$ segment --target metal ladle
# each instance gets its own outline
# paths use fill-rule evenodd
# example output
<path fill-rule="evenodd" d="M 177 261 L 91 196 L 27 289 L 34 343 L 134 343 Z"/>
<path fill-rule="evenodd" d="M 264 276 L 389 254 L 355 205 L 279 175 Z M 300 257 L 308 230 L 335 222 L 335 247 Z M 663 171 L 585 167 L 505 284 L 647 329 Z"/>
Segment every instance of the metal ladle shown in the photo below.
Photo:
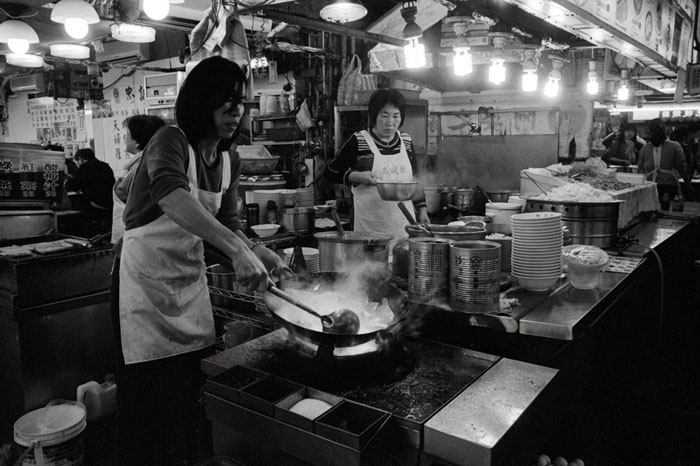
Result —
<path fill-rule="evenodd" d="M 307 306 L 273 285 L 269 285 L 268 291 L 278 297 L 312 315 L 320 319 L 325 333 L 342 334 L 356 334 L 360 326 L 360 320 L 357 314 L 353 311 L 349 309 L 339 309 L 328 315 L 322 315 Z"/>

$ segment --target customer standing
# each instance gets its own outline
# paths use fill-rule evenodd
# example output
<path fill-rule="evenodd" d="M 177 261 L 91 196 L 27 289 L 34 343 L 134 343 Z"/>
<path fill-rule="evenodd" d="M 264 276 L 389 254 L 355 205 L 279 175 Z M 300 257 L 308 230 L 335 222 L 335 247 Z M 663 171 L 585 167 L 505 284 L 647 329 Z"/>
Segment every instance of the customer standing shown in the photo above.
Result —
<path fill-rule="evenodd" d="M 686 167 L 685 155 L 681 146 L 678 142 L 668 140 L 666 134 L 666 126 L 660 118 L 649 121 L 648 130 L 651 140 L 641 149 L 638 162 L 639 171 L 647 175 L 647 179 L 657 183 L 659 200 L 672 200 L 674 196 L 683 194 L 680 189 L 679 175 L 684 179 L 687 196 L 692 199 L 693 190 L 690 177 Z"/>
<path fill-rule="evenodd" d="M 149 115 L 134 115 L 125 120 L 124 125 L 126 128 L 126 151 L 133 156 L 124 167 L 124 176 L 117 179 L 113 191 L 112 235 L 111 239 L 112 243 L 116 243 L 123 236 L 124 228 L 124 223 L 122 218 L 128 193 L 135 173 L 141 158 L 142 152 L 151 138 L 159 128 L 166 124 L 160 117 Z"/>
<path fill-rule="evenodd" d="M 234 152 L 222 153 L 216 145 L 234 135 L 242 115 L 246 76 L 236 64 L 217 55 L 201 61 L 188 75 L 177 97 L 176 112 L 177 127 L 165 126 L 158 130 L 145 149 L 133 179 L 124 214 L 125 227 L 119 277 L 119 328 L 122 360 L 117 369 L 120 466 L 168 466 L 192 464 L 196 450 L 200 390 L 204 379 L 199 367 L 202 359 L 211 354 L 215 336 L 214 325 L 205 272 L 203 240 L 230 256 L 239 282 L 263 293 L 269 280 L 266 268 L 283 267 L 283 259 L 262 245 L 255 245 L 243 234 L 237 215 L 237 184 L 241 169 L 240 161 Z"/>
<path fill-rule="evenodd" d="M 93 150 L 88 148 L 83 148 L 75 152 L 74 159 L 78 165 L 78 169 L 73 177 L 66 182 L 65 190 L 70 191 L 81 191 L 83 196 L 81 209 L 85 223 L 85 237 L 91 237 L 98 234 L 111 232 L 112 208 L 113 203 L 111 192 L 115 179 L 111 168 L 108 164 L 97 159 Z"/>
<path fill-rule="evenodd" d="M 637 136 L 637 130 L 635 126 L 627 122 L 623 122 L 620 126 L 620 130 L 607 152 L 603 155 L 602 160 L 610 165 L 618 165 L 627 166 L 636 164 L 639 152 L 644 144 L 638 141 Z"/>
<path fill-rule="evenodd" d="M 406 220 L 394 201 L 386 201 L 381 198 L 376 187 L 377 181 L 409 181 L 413 179 L 416 168 L 416 161 L 410 136 L 399 131 L 405 119 L 406 100 L 399 91 L 392 89 L 380 89 L 373 93 L 368 103 L 369 129 L 354 133 L 344 144 L 337 155 L 328 165 L 325 175 L 329 181 L 351 186 L 354 200 L 354 230 L 393 234 L 395 241 L 408 235 L 405 231 Z M 415 216 L 421 224 L 429 221 L 423 191 L 414 196 L 417 202 L 404 201 L 408 208 L 417 212 Z"/>

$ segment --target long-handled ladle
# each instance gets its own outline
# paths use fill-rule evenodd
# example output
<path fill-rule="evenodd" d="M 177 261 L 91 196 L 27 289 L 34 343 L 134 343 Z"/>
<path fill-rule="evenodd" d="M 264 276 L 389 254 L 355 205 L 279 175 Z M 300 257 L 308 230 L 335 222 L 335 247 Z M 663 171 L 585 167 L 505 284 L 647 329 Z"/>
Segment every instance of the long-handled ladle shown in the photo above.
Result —
<path fill-rule="evenodd" d="M 275 286 L 271 284 L 268 288 L 269 292 L 291 304 L 320 319 L 325 333 L 342 334 L 356 334 L 360 326 L 360 321 L 358 315 L 353 311 L 349 309 L 339 309 L 328 315 L 322 315 L 317 312 L 286 293 Z"/>

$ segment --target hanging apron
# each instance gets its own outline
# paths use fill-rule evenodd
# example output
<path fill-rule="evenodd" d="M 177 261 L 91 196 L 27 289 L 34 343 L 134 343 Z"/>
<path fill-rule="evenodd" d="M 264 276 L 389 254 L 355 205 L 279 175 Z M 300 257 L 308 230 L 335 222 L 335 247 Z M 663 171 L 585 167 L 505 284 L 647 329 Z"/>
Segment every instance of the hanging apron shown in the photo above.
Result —
<path fill-rule="evenodd" d="M 406 219 L 397 205 L 397 201 L 386 201 L 381 198 L 376 186 L 357 185 L 352 188 L 354 199 L 354 230 L 390 234 L 394 236 L 393 243 L 408 236 L 405 230 Z M 399 132 L 400 146 L 400 153 L 393 155 L 382 155 L 368 131 L 364 130 L 361 132 L 374 156 L 371 172 L 376 179 L 387 181 L 411 181 L 413 177 L 412 167 L 402 139 Z M 413 209 L 412 201 L 402 201 L 411 213 Z"/>
<path fill-rule="evenodd" d="M 111 242 L 114 244 L 123 236 L 125 227 L 123 217 L 125 206 L 125 202 L 122 202 L 120 198 L 116 194 L 116 184 L 112 191 L 113 204 L 112 217 L 112 227 Z M 125 175 L 138 167 L 141 158 L 142 152 L 140 152 L 124 167 L 125 171 Z"/>
<path fill-rule="evenodd" d="M 126 364 L 149 361 L 194 351 L 213 345 L 215 337 L 214 324 L 204 265 L 202 240 L 178 225 L 164 214 L 155 220 L 138 228 L 125 231 L 121 260 L 119 299 L 120 306 L 121 340 Z M 231 180 L 230 159 L 221 154 L 223 171 L 221 190 L 215 193 L 198 189 L 196 161 L 194 151 L 190 145 L 188 176 L 191 195 L 203 205 L 206 210 L 215 215 L 221 206 L 222 195 L 229 187 Z"/>

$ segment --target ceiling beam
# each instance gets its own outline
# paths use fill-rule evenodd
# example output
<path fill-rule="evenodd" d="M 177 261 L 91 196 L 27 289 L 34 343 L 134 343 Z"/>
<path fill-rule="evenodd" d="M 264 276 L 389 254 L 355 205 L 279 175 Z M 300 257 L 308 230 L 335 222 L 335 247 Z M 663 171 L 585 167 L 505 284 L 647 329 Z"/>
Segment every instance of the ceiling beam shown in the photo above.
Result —
<path fill-rule="evenodd" d="M 406 41 L 381 34 L 366 32 L 337 24 L 294 15 L 276 10 L 264 9 L 263 15 L 268 18 L 294 25 L 311 29 L 319 30 L 355 38 L 377 43 L 383 43 L 400 47 L 406 46 Z"/>

